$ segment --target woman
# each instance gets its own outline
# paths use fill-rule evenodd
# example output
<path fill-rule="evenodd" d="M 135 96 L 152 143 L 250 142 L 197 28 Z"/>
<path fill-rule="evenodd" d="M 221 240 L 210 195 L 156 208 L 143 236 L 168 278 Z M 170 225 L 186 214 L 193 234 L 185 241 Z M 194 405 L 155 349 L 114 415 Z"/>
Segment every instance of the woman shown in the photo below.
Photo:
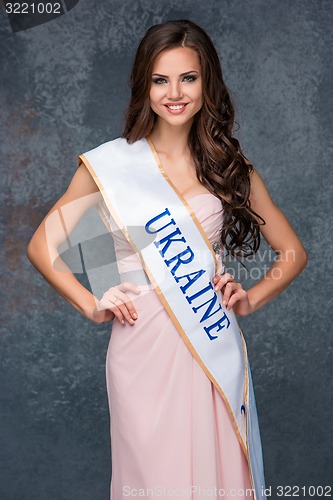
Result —
<path fill-rule="evenodd" d="M 79 157 L 79 166 L 67 190 L 37 229 L 28 247 L 29 259 L 55 289 L 82 314 L 96 323 L 114 320 L 107 358 L 107 382 L 111 420 L 112 466 L 111 499 L 116 500 L 130 496 L 173 496 L 196 499 L 205 496 L 233 496 L 237 498 L 265 498 L 260 439 L 250 372 L 244 341 L 234 314 L 245 316 L 256 311 L 284 290 L 307 264 L 306 250 L 285 217 L 272 201 L 262 179 L 243 154 L 237 140 L 232 137 L 234 110 L 223 78 L 217 53 L 208 35 L 191 21 L 169 21 L 149 29 L 138 48 L 131 77 L 132 98 L 128 109 L 123 137 L 106 143 Z M 113 234 L 121 283 L 105 292 L 100 301 L 77 281 L 64 263 L 62 272 L 53 268 L 59 245 L 91 205 L 97 205 L 106 225 Z M 279 256 L 263 278 L 246 292 L 230 273 L 222 273 L 221 247 L 233 255 L 247 255 L 259 249 L 260 232 Z"/>

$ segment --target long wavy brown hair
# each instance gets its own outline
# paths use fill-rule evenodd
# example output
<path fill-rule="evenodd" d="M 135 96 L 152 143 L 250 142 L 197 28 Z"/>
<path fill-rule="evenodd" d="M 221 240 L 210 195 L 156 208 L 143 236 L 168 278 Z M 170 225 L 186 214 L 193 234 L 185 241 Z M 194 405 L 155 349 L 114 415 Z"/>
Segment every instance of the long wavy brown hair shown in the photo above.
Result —
<path fill-rule="evenodd" d="M 221 234 L 221 243 L 228 253 L 236 257 L 251 255 L 257 251 L 260 245 L 260 225 L 266 222 L 250 206 L 250 177 L 253 167 L 243 153 L 237 139 L 233 136 L 234 118 L 235 112 L 228 90 L 224 82 L 219 57 L 211 40 L 204 30 L 190 20 L 177 20 L 152 26 L 141 41 L 137 50 L 130 79 L 131 93 L 131 100 L 127 111 L 123 136 L 130 143 L 149 136 L 156 122 L 156 114 L 151 110 L 149 97 L 154 63 L 158 55 L 163 51 L 178 47 L 187 47 L 195 50 L 199 58 L 202 72 L 203 105 L 199 112 L 195 115 L 188 139 L 190 151 L 194 160 L 198 179 L 207 189 L 218 197 L 222 201 L 224 219 Z"/>

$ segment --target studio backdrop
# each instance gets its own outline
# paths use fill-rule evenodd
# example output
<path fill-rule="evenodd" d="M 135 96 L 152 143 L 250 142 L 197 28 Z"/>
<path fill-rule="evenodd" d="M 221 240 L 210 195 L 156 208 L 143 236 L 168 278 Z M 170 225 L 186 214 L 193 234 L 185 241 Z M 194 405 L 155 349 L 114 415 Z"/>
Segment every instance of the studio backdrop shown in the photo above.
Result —
<path fill-rule="evenodd" d="M 271 498 L 281 498 L 281 487 L 304 498 L 325 496 L 332 484 L 332 277 L 332 137 L 331 120 L 333 71 L 331 66 L 333 9 L 330 0 L 251 0 L 182 0 L 99 0 L 59 1 L 59 7 L 41 7 L 36 1 L 36 12 L 15 14 L 3 1 L 0 12 L 1 204 L 1 245 L 0 426 L 0 499 L 5 500 L 108 500 L 111 469 L 108 408 L 105 383 L 105 357 L 112 325 L 95 325 L 83 317 L 57 295 L 28 262 L 25 247 L 41 220 L 67 187 L 77 167 L 77 156 L 121 134 L 129 92 L 128 80 L 136 45 L 150 25 L 170 19 L 191 19 L 206 29 L 218 49 L 226 82 L 234 100 L 239 127 L 236 133 L 244 152 L 262 176 L 275 203 L 282 209 L 307 249 L 309 266 L 279 297 L 252 315 L 239 320 L 247 341 L 254 381 L 263 447 L 267 487 L 271 488 Z M 107 236 L 92 212 L 77 230 L 82 244 L 68 256 L 79 279 L 88 286 L 92 268 L 98 277 L 99 269 L 110 258 Z M 227 261 L 245 288 L 251 286 L 273 262 L 275 254 L 264 241 L 255 259 L 247 261 L 246 269 L 231 260 Z M 88 229 L 93 230 L 100 260 L 92 260 L 86 241 L 90 239 Z M 102 273 L 107 284 L 118 277 Z"/>

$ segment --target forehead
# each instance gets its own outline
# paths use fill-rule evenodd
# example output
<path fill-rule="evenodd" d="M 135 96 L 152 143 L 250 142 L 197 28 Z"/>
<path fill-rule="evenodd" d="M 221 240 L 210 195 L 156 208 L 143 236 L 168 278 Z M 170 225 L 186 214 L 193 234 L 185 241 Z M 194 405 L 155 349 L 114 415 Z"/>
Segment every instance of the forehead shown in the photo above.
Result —
<path fill-rule="evenodd" d="M 169 49 L 162 52 L 158 55 L 153 65 L 153 73 L 159 73 L 164 75 L 175 74 L 179 74 L 194 70 L 200 72 L 200 64 L 199 59 L 197 53 L 193 49 L 186 47 L 176 47 L 178 48 Z"/>

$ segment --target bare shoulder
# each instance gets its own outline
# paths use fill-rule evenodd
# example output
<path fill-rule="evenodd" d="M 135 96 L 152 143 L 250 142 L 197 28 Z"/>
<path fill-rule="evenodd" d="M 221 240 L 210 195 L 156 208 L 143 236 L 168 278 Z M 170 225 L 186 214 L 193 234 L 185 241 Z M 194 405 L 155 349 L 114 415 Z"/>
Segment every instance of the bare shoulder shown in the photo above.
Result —
<path fill-rule="evenodd" d="M 66 191 L 69 196 L 80 197 L 89 195 L 93 195 L 95 193 L 99 193 L 99 189 L 95 181 L 92 176 L 83 162 L 81 162 L 74 175 Z"/>
<path fill-rule="evenodd" d="M 281 217 L 282 213 L 281 211 L 274 202 L 262 178 L 257 170 L 254 167 L 251 173 L 250 188 L 250 198 L 251 208 L 260 216 L 265 220 L 269 220 L 272 221 L 276 219 L 276 217 Z"/>
<path fill-rule="evenodd" d="M 265 206 L 268 207 L 274 204 L 269 192 L 262 178 L 258 172 L 254 167 L 251 173 L 251 186 L 250 197 L 251 207 L 257 212 L 256 208 L 260 209 L 260 208 Z"/>
<path fill-rule="evenodd" d="M 35 232 L 29 244 L 29 253 L 34 247 L 38 247 L 41 241 L 45 241 L 46 231 L 47 235 L 48 245 L 54 244 L 54 248 L 58 248 L 58 245 L 70 234 L 84 214 L 91 208 L 98 205 L 102 200 L 102 196 L 93 178 L 83 163 L 81 163 L 74 174 L 67 189 L 48 212 Z M 66 234 L 64 231 L 64 226 L 66 229 Z"/>
<path fill-rule="evenodd" d="M 85 211 L 90 207 L 99 203 L 102 198 L 98 187 L 93 178 L 84 164 L 85 163 L 80 163 L 71 180 L 69 186 L 53 208 L 58 208 L 71 203 L 79 209 L 80 205 L 80 211 Z"/>
<path fill-rule="evenodd" d="M 261 225 L 261 232 L 266 240 L 274 250 L 282 250 L 291 246 L 299 249 L 304 250 L 303 246 L 290 223 L 280 208 L 274 203 L 266 186 L 258 171 L 255 168 L 251 174 L 251 187 L 250 198 L 251 208 L 260 216 L 264 219 L 266 225 Z"/>
<path fill-rule="evenodd" d="M 84 164 L 85 163 L 80 163 L 72 178 L 68 187 L 64 193 L 54 205 L 46 216 L 44 222 L 52 213 L 57 212 L 66 217 L 66 223 L 70 229 L 74 228 L 77 223 L 87 210 L 94 206 L 97 206 L 102 200 L 102 196 L 93 178 Z"/>
<path fill-rule="evenodd" d="M 251 208 L 260 216 L 266 221 L 266 226 L 262 226 L 262 232 L 267 232 L 268 228 L 272 226 L 275 226 L 277 222 L 283 215 L 280 209 L 276 205 L 273 201 L 269 192 L 263 180 L 258 171 L 254 168 L 251 174 L 251 181 L 250 198 Z"/>

